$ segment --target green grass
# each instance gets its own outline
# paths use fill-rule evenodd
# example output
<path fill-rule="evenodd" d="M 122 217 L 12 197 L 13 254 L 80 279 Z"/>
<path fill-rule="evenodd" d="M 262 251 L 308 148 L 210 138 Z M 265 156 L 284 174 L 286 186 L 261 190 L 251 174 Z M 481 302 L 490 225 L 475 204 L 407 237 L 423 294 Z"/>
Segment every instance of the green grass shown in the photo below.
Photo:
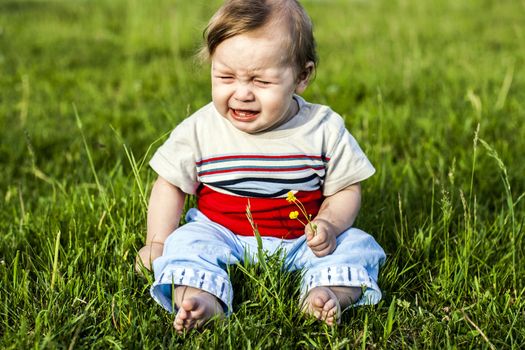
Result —
<path fill-rule="evenodd" d="M 236 292 L 233 316 L 213 329 L 180 336 L 171 331 L 172 318 L 150 299 L 148 288 L 152 278 L 142 279 L 133 272 L 134 255 L 144 241 L 147 196 L 154 177 L 146 162 L 170 129 L 210 99 L 207 67 L 200 67 L 192 60 L 204 25 L 219 1 L 140 0 L 45 1 L 0 0 L 0 348 L 172 348 L 178 346 L 190 348 L 476 348 L 499 349 L 525 347 L 524 221 L 525 161 L 525 3 L 521 1 L 448 0 L 302 1 L 314 20 L 321 61 L 316 79 L 304 96 L 311 101 L 328 104 L 345 117 L 348 126 L 379 172 L 364 184 L 363 206 L 356 225 L 374 235 L 389 255 L 379 281 L 385 296 L 379 305 L 348 310 L 340 328 L 329 328 L 300 316 L 297 305 L 297 275 L 279 273 L 280 260 L 273 256 L 265 266 L 239 266 L 232 269 Z"/>

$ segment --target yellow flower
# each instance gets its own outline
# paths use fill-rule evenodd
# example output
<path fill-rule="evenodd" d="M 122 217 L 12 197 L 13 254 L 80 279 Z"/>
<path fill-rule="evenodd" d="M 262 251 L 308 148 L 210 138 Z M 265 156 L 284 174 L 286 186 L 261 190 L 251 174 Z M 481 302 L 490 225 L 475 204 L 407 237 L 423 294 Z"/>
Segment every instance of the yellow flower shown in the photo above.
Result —
<path fill-rule="evenodd" d="M 299 215 L 299 212 L 297 211 L 293 211 L 289 213 L 289 218 L 292 219 L 297 219 Z"/>
<path fill-rule="evenodd" d="M 311 222 L 311 214 L 308 214 L 305 207 L 301 201 L 296 198 L 293 191 L 288 191 L 286 200 L 290 203 L 293 203 L 301 211 L 291 211 L 289 214 L 289 218 L 298 220 L 303 226 L 309 225 L 315 235 L 316 234 L 317 226 Z M 299 217 L 300 212 L 306 220 L 303 222 Z"/>
<path fill-rule="evenodd" d="M 290 191 L 287 193 L 287 197 L 286 200 L 290 203 L 292 203 L 296 201 L 297 200 L 293 192 L 294 191 Z"/>

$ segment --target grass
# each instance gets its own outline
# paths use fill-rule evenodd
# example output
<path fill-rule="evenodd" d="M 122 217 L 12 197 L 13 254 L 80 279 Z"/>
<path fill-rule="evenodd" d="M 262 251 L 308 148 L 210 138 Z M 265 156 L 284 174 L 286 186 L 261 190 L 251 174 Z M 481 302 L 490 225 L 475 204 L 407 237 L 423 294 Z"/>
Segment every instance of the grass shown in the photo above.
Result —
<path fill-rule="evenodd" d="M 340 328 L 329 328 L 300 316 L 296 303 L 298 275 L 279 273 L 280 259 L 272 256 L 265 265 L 232 267 L 236 291 L 233 316 L 213 329 L 178 336 L 169 328 L 172 318 L 151 300 L 148 290 L 152 276 L 142 280 L 133 271 L 134 256 L 144 241 L 147 196 L 154 177 L 146 162 L 170 129 L 209 100 L 208 71 L 192 61 L 203 27 L 219 1 L 134 0 L 50 1 L 0 1 L 0 313 L 0 348 L 195 348 L 457 348 L 516 349 L 525 347 L 524 221 L 525 79 L 525 5 L 524 1 L 440 0 L 418 1 L 302 1 L 314 20 L 321 62 L 316 79 L 304 95 L 311 101 L 328 104 L 344 116 L 348 126 L 378 170 L 364 185 L 363 206 L 356 225 L 374 235 L 389 254 L 379 280 L 385 296 L 379 305 L 348 310 Z"/>

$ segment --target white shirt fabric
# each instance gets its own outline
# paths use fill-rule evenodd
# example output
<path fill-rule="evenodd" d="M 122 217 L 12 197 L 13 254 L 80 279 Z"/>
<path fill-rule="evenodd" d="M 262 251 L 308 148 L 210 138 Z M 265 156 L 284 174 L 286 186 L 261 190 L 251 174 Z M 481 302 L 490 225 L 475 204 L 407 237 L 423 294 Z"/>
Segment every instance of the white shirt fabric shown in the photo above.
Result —
<path fill-rule="evenodd" d="M 353 184 L 366 179 L 376 171 L 352 135 L 346 130 L 343 118 L 326 106 L 308 103 L 300 97 L 295 95 L 300 111 L 286 123 L 273 130 L 256 134 L 249 134 L 237 129 L 225 118 L 219 115 L 212 102 L 205 106 L 179 124 L 172 132 L 167 140 L 156 152 L 150 162 L 150 166 L 162 177 L 188 194 L 195 194 L 201 183 L 216 191 L 237 196 L 271 198 L 284 198 L 289 190 L 306 191 L 321 190 L 324 196 L 329 196 Z"/>

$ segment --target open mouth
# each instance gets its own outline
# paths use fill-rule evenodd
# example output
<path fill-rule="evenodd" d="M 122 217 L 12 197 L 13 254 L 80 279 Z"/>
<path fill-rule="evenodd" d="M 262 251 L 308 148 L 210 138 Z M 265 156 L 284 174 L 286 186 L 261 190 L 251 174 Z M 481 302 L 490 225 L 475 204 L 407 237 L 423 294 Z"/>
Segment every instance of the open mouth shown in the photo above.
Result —
<path fill-rule="evenodd" d="M 259 114 L 259 112 L 257 111 L 247 110 L 235 109 L 231 109 L 230 107 L 230 113 L 232 117 L 236 120 L 246 122 L 252 121 L 256 119 Z"/>

